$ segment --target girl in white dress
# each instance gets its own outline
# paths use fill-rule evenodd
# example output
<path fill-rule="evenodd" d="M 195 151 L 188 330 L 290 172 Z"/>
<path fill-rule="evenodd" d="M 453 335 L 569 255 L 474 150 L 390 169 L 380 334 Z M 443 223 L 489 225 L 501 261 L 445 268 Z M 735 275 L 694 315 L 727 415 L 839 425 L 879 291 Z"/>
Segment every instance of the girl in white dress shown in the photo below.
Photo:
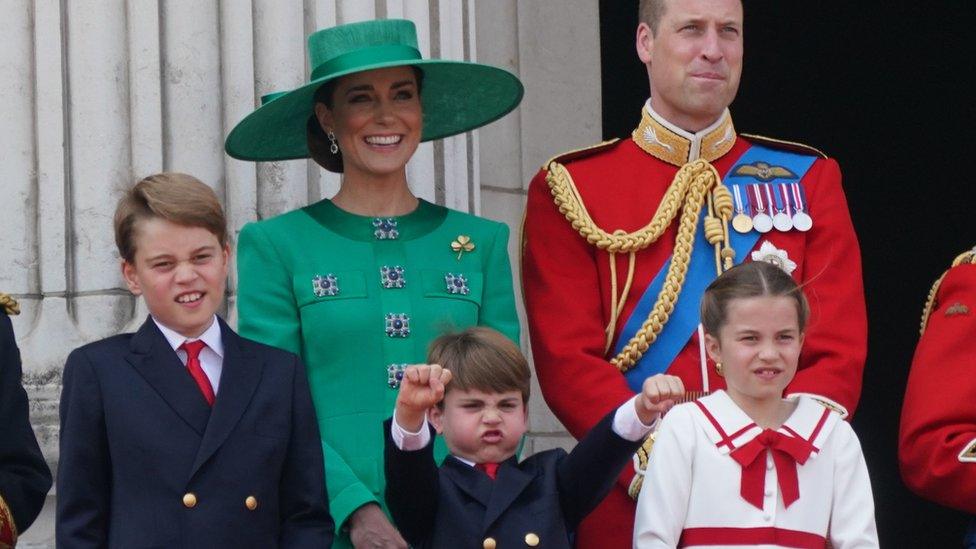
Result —
<path fill-rule="evenodd" d="M 705 350 L 725 379 L 727 389 L 671 409 L 662 421 L 649 460 L 637 506 L 634 546 L 640 548 L 665 547 L 825 547 L 828 539 L 835 549 L 878 547 L 871 486 L 858 439 L 849 425 L 837 414 L 807 396 L 783 399 L 784 390 L 796 374 L 809 308 L 803 292 L 786 272 L 767 262 L 748 262 L 733 268 L 716 279 L 705 292 L 701 306 Z"/>

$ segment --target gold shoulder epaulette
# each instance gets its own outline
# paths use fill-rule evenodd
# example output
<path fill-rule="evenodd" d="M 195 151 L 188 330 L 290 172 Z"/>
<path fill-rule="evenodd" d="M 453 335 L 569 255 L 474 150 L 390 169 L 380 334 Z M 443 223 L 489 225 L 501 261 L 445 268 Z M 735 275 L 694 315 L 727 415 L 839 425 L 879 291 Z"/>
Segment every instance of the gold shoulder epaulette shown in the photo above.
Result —
<path fill-rule="evenodd" d="M 4 310 L 7 315 L 18 315 L 20 312 L 19 304 L 14 298 L 7 294 L 0 292 L 0 307 Z"/>
<path fill-rule="evenodd" d="M 924 333 L 931 312 L 938 306 L 937 299 L 937 294 L 941 284 L 946 275 L 952 268 L 962 264 L 971 264 L 976 263 L 976 246 L 958 255 L 953 261 L 951 265 L 933 284 L 928 294 L 925 305 L 923 309 L 920 325 L 920 335 Z"/>
<path fill-rule="evenodd" d="M 826 159 L 828 156 L 823 152 L 811 146 L 801 143 L 777 139 L 769 137 L 752 134 L 741 133 L 739 135 L 751 141 L 774 148 L 782 149 L 811 155 Z"/>
<path fill-rule="evenodd" d="M 543 165 L 543 169 L 547 169 L 553 162 L 557 162 L 561 164 L 599 152 L 611 147 L 621 140 L 618 137 L 610 140 L 586 147 L 565 152 L 551 158 Z"/>

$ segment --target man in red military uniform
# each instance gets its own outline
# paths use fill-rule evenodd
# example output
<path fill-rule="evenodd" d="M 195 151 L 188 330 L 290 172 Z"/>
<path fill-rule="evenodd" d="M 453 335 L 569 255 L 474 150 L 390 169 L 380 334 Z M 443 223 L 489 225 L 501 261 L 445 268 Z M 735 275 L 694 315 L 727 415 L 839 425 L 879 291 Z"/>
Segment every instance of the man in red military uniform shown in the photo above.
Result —
<path fill-rule="evenodd" d="M 956 258 L 952 266 L 933 286 L 922 320 L 922 332 L 913 360 L 902 410 L 899 443 L 899 460 L 902 477 L 910 489 L 927 499 L 976 515 L 976 422 L 976 378 L 976 349 L 973 345 L 976 325 L 976 250 L 970 250 Z M 967 537 L 966 547 L 976 547 L 976 523 Z"/>
<path fill-rule="evenodd" d="M 631 137 L 563 155 L 546 164 L 530 184 L 523 236 L 523 283 L 535 364 L 546 402 L 574 436 L 580 438 L 604 415 L 633 394 L 645 377 L 662 372 L 679 376 L 688 391 L 708 391 L 725 387 L 723 380 L 707 362 L 697 334 L 699 296 L 721 269 L 746 260 L 766 260 L 780 265 L 802 284 L 813 309 L 798 372 L 786 394 L 809 394 L 845 415 L 853 412 L 859 398 L 866 347 L 866 324 L 859 249 L 847 208 L 837 163 L 807 146 L 737 135 L 727 108 L 737 92 L 742 63 L 742 6 L 739 0 L 642 0 L 637 37 L 638 58 L 647 66 L 652 94 Z M 578 547 L 630 547 L 633 523 L 634 470 L 622 474 L 617 487 L 579 529 Z"/>

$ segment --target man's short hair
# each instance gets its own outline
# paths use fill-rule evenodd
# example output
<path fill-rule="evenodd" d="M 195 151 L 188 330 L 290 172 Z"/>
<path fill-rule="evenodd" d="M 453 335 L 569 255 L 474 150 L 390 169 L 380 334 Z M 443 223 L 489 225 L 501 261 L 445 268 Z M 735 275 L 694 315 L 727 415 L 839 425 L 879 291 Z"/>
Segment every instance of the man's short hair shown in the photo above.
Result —
<path fill-rule="evenodd" d="M 135 234 L 137 222 L 153 218 L 159 218 L 184 226 L 205 228 L 216 236 L 222 248 L 226 246 L 228 239 L 226 218 L 219 200 L 211 188 L 193 176 L 172 172 L 164 172 L 146 177 L 125 192 L 118 202 L 114 218 L 114 228 L 116 244 L 120 255 L 126 262 L 133 263 L 136 255 Z"/>
<path fill-rule="evenodd" d="M 661 21 L 666 11 L 666 0 L 640 0 L 638 11 L 638 21 L 647 24 L 652 31 L 652 35 L 656 35 Z"/>
<path fill-rule="evenodd" d="M 431 364 L 438 364 L 452 372 L 453 376 L 445 389 L 478 390 L 485 392 L 500 393 L 511 391 L 520 391 L 525 404 L 529 399 L 531 373 L 525 358 L 517 346 L 509 339 L 497 331 L 486 327 L 472 327 L 460 332 L 443 335 L 434 340 L 429 346 L 427 360 Z"/>

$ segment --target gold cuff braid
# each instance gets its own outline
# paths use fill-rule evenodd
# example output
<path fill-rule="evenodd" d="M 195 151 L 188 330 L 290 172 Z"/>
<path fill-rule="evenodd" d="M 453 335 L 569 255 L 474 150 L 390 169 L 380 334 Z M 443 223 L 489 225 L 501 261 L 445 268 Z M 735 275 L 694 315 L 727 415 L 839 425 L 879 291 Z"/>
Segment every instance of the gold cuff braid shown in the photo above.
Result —
<path fill-rule="evenodd" d="M 679 169 L 650 222 L 639 230 L 629 233 L 620 230 L 610 233 L 596 225 L 585 206 L 577 188 L 565 166 L 555 161 L 548 163 L 546 179 L 555 204 L 572 226 L 588 243 L 610 254 L 614 296 L 610 314 L 611 320 L 607 328 L 609 342 L 632 282 L 633 268 L 629 269 L 623 296 L 616 296 L 615 253 L 634 254 L 656 242 L 664 233 L 680 211 L 679 223 L 671 260 L 663 286 L 651 311 L 639 330 L 610 362 L 623 373 L 636 364 L 661 332 L 669 319 L 684 283 L 690 260 L 700 213 L 707 201 L 708 212 L 705 222 L 705 234 L 709 242 L 715 246 L 716 268 L 718 274 L 731 267 L 735 252 L 729 245 L 728 223 L 732 215 L 732 199 L 715 168 L 707 161 L 700 159 L 685 165 Z"/>
<path fill-rule="evenodd" d="M 0 308 L 3 308 L 7 315 L 18 315 L 20 312 L 19 304 L 17 302 L 14 298 L 7 294 L 0 292 Z"/>
<path fill-rule="evenodd" d="M 929 318 L 933 309 L 938 306 L 937 299 L 937 294 L 943 280 L 948 272 L 946 270 L 933 284 L 929 292 L 924 306 L 920 324 L 920 335 L 924 333 Z M 976 263 L 976 247 L 958 255 L 953 261 L 950 268 L 966 263 L 971 264 Z"/>
<path fill-rule="evenodd" d="M 0 495 L 0 549 L 6 549 L 15 547 L 18 537 L 18 531 L 12 513 L 5 500 Z M 8 527 L 10 536 L 9 539 L 5 539 L 5 535 L 8 531 Z"/>
<path fill-rule="evenodd" d="M 645 439 L 641 446 L 635 454 L 635 461 L 636 473 L 628 489 L 628 495 L 635 500 L 638 498 L 643 482 L 648 462 L 649 455 L 654 444 L 656 433 L 651 432 Z"/>

